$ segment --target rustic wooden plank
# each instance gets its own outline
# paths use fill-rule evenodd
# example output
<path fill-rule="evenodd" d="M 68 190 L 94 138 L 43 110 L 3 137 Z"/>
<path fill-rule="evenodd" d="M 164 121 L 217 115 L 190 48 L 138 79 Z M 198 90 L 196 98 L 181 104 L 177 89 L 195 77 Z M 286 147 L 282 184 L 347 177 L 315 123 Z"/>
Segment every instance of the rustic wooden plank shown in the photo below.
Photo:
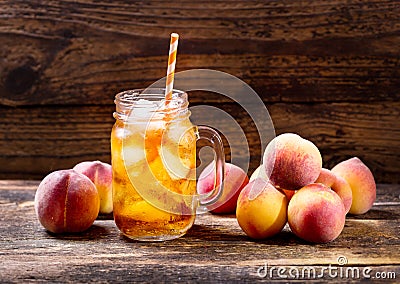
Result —
<path fill-rule="evenodd" d="M 114 120 L 112 116 L 115 107 L 108 105 L 103 106 L 81 106 L 61 108 L 45 107 L 33 107 L 18 109 L 4 107 L 0 109 L 0 178 L 34 178 L 41 179 L 47 173 L 53 170 L 71 167 L 80 161 L 100 159 L 106 162 L 110 162 L 110 133 Z M 285 132 L 295 132 L 312 141 L 319 147 L 323 155 L 324 166 L 330 168 L 340 161 L 353 156 L 359 156 L 372 170 L 378 182 L 395 183 L 400 182 L 398 171 L 400 167 L 399 145 L 400 141 L 400 102 L 362 103 L 343 103 L 303 104 L 286 104 L 282 103 L 272 104 L 268 107 L 277 134 Z M 250 147 L 251 160 L 249 168 L 250 172 L 256 168 L 261 160 L 261 152 L 259 136 L 250 117 L 236 104 L 214 104 L 215 107 L 232 115 L 244 131 Z M 225 134 L 231 136 L 235 157 L 246 166 L 245 151 L 247 142 L 238 140 L 232 130 L 232 126 L 208 115 L 214 126 Z M 228 161 L 230 158 L 228 145 L 226 144 Z"/>
<path fill-rule="evenodd" d="M 24 2 L 7 0 L 0 3 L 0 57 L 3 61 L 0 65 L 0 105 L 73 104 L 107 104 L 115 93 L 124 89 L 145 87 L 165 75 L 169 33 L 173 30 L 181 34 L 177 71 L 199 68 L 208 68 L 227 72 L 246 81 L 260 94 L 265 102 L 366 101 L 398 100 L 400 96 L 399 21 L 400 6 L 397 1 L 363 1 L 351 2 L 339 0 L 313 1 L 203 1 L 199 3 L 184 1 L 174 5 L 161 1 L 132 2 L 128 1 L 34 1 Z M 203 98 L 200 93 L 192 98 L 200 103 Z"/>
<path fill-rule="evenodd" d="M 233 216 L 223 216 L 207 214 L 198 217 L 194 226 L 187 235 L 177 240 L 158 243 L 143 243 L 133 242 L 120 235 L 112 220 L 97 220 L 89 230 L 80 234 L 53 235 L 46 232 L 36 220 L 33 207 L 34 186 L 39 181 L 0 181 L 0 228 L 2 232 L 0 258 L 0 278 L 6 282 L 26 282 L 49 281 L 53 282 L 76 281 L 80 282 L 101 281 L 161 281 L 186 282 L 190 281 L 209 282 L 243 282 L 266 281 L 257 275 L 257 270 L 266 264 L 270 267 L 280 267 L 300 269 L 311 266 L 318 271 L 329 266 L 338 267 L 337 261 L 338 257 L 347 257 L 348 267 L 371 268 L 370 276 L 376 276 L 376 272 L 394 272 L 399 278 L 400 260 L 399 218 L 400 214 L 399 185 L 378 185 L 378 201 L 370 212 L 357 217 L 348 217 L 344 230 L 339 238 L 328 244 L 313 245 L 303 242 L 292 235 L 286 226 L 283 232 L 272 238 L 260 241 L 252 241 L 244 235 Z M 325 273 L 324 279 L 334 278 Z M 346 283 L 350 280 L 339 278 Z"/>

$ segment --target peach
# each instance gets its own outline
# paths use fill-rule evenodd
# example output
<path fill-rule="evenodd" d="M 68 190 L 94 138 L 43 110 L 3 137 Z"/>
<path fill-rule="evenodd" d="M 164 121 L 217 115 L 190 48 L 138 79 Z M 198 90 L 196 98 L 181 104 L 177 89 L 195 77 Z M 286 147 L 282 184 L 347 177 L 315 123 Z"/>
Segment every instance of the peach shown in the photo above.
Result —
<path fill-rule="evenodd" d="M 222 194 L 218 201 L 212 205 L 208 206 L 209 210 L 214 213 L 231 213 L 235 211 L 238 197 L 243 187 L 248 184 L 249 180 L 247 175 L 244 170 L 237 166 L 233 164 L 229 163 L 225 163 L 224 185 Z M 200 175 L 197 184 L 197 192 L 200 194 L 208 193 L 214 189 L 215 171 L 215 165 L 216 164 L 212 163 L 205 167 Z"/>
<path fill-rule="evenodd" d="M 313 183 L 301 188 L 292 198 L 288 206 L 288 223 L 293 233 L 297 236 L 307 241 L 317 243 L 324 243 L 329 242 L 337 238 L 344 228 L 346 212 L 341 198 L 333 191 L 325 185 L 320 183 Z"/>
<path fill-rule="evenodd" d="M 332 190 L 336 192 L 342 200 L 345 208 L 346 214 L 349 212 L 352 204 L 352 192 L 351 188 L 349 184 L 346 180 L 339 176 L 337 176 L 336 179 L 335 183 L 331 186 Z"/>
<path fill-rule="evenodd" d="M 282 191 L 286 196 L 288 200 L 289 202 L 293 196 L 296 192 L 295 190 L 291 190 L 281 189 Z"/>
<path fill-rule="evenodd" d="M 287 207 L 288 201 L 286 196 L 269 182 L 261 178 L 257 178 L 244 187 L 239 196 L 237 204 L 236 215 L 239 225 L 248 236 L 255 239 L 261 239 L 270 237 L 280 232 L 287 222 Z"/>
<path fill-rule="evenodd" d="M 266 175 L 264 166 L 261 164 L 260 166 L 256 168 L 250 177 L 249 181 L 251 182 L 257 178 L 261 178 L 265 180 L 266 180 L 270 179 Z"/>
<path fill-rule="evenodd" d="M 352 193 L 352 203 L 350 208 L 349 213 L 354 214 L 363 214 L 367 212 L 372 206 L 376 198 L 376 184 L 372 173 L 368 167 L 357 157 L 353 157 L 353 158 L 343 161 L 336 165 L 331 171 L 342 178 L 347 181 L 350 186 Z"/>
<path fill-rule="evenodd" d="M 276 187 L 288 190 L 296 190 L 306 185 L 314 182 L 318 177 L 322 168 L 322 157 L 317 147 L 312 142 L 305 139 L 296 134 L 290 133 L 285 133 L 274 138 L 267 146 L 264 153 L 263 159 L 266 175 L 269 176 L 271 181 Z"/>
<path fill-rule="evenodd" d="M 329 187 L 339 195 L 339 196 L 342 200 L 344 204 L 346 213 L 348 213 L 350 209 L 352 202 L 352 191 L 350 186 L 347 182 L 346 180 L 327 169 L 323 168 L 319 176 L 315 182 L 316 183 L 321 183 Z"/>
<path fill-rule="evenodd" d="M 45 177 L 39 185 L 35 195 L 34 201 L 36 214 L 41 224 L 49 231 L 54 233 L 75 232 L 81 232 L 89 228 L 94 222 L 98 215 L 100 203 L 99 196 L 96 187 L 88 177 L 73 170 L 60 170 L 52 173 Z"/>
<path fill-rule="evenodd" d="M 331 187 L 334 183 L 336 180 L 336 175 L 328 169 L 324 168 L 322 168 L 320 173 L 318 177 L 315 182 L 316 183 L 321 183 L 327 186 L 327 187 Z"/>
<path fill-rule="evenodd" d="M 267 181 L 269 180 L 265 172 L 265 169 L 263 165 L 261 164 L 252 174 L 249 180 L 249 183 L 257 178 L 260 178 L 265 180 Z M 289 202 L 295 192 L 294 190 L 288 190 L 280 188 L 281 191 L 285 194 L 288 199 Z"/>
<path fill-rule="evenodd" d="M 111 213 L 113 211 L 112 190 L 112 169 L 110 164 L 105 163 L 98 161 L 85 161 L 87 162 L 82 162 L 76 165 L 73 169 L 79 173 L 83 174 L 89 178 L 95 185 L 98 191 L 100 199 L 100 213 L 107 214 Z"/>

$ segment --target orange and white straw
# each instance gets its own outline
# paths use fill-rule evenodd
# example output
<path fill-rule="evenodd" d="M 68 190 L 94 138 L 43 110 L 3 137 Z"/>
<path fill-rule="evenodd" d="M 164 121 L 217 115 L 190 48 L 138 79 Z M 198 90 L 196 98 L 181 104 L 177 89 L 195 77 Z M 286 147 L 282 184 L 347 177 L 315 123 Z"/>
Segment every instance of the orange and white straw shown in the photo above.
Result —
<path fill-rule="evenodd" d="M 171 34 L 170 45 L 168 63 L 167 73 L 166 86 L 165 95 L 166 103 L 167 103 L 172 99 L 172 95 L 174 79 L 175 68 L 178 43 L 179 36 L 176 32 Z"/>

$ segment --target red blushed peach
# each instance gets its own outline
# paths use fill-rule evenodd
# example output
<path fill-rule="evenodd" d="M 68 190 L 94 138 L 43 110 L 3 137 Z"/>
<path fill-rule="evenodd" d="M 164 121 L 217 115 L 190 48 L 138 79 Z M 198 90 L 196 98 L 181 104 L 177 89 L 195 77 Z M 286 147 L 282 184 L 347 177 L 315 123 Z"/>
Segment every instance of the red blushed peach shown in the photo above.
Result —
<path fill-rule="evenodd" d="M 39 185 L 35 195 L 35 208 L 36 214 L 41 224 L 49 231 L 54 233 L 73 232 L 80 232 L 89 228 L 94 222 L 98 215 L 100 203 L 98 193 L 95 186 L 89 178 L 72 170 L 61 170 L 52 173 L 45 177 Z"/>
<path fill-rule="evenodd" d="M 331 187 L 334 183 L 336 180 L 336 175 L 329 170 L 330 169 L 322 168 L 320 173 L 318 177 L 315 182 L 316 183 L 321 183 L 327 186 L 327 187 Z"/>
<path fill-rule="evenodd" d="M 326 186 L 320 183 L 313 183 L 298 190 L 289 203 L 288 210 L 288 223 L 293 233 L 297 236 L 307 241 L 317 243 L 324 243 L 329 242 L 337 238 L 344 228 L 346 212 L 342 200 L 336 193 Z"/>
<path fill-rule="evenodd" d="M 346 180 L 327 169 L 323 168 L 319 176 L 315 182 L 316 183 L 321 183 L 329 187 L 338 194 L 341 198 L 344 204 L 346 213 L 348 213 L 350 209 L 352 202 L 352 191 L 349 184 L 348 184 Z"/>
<path fill-rule="evenodd" d="M 89 178 L 95 185 L 98 191 L 100 199 L 100 213 L 108 214 L 113 211 L 112 190 L 112 169 L 110 164 L 105 163 L 98 161 L 85 161 L 87 162 L 82 162 L 76 165 L 73 169 L 79 173 L 83 174 Z"/>
<path fill-rule="evenodd" d="M 322 168 L 322 157 L 317 147 L 311 142 L 303 138 L 296 134 L 290 133 L 285 133 L 276 137 L 268 144 L 264 153 L 263 159 L 266 175 L 269 176 L 271 181 L 276 187 L 288 190 L 296 190 L 306 185 L 314 182 L 318 177 Z"/>
<path fill-rule="evenodd" d="M 350 208 L 349 213 L 354 214 L 363 214 L 367 212 L 372 206 L 376 198 L 376 184 L 372 172 L 359 158 L 355 157 L 344 161 L 336 165 L 331 171 L 342 178 L 347 181 L 350 186 L 352 193 L 352 203 Z"/>
<path fill-rule="evenodd" d="M 257 178 L 244 187 L 239 196 L 237 204 L 236 215 L 239 225 L 248 236 L 255 239 L 261 239 L 270 237 L 280 232 L 287 222 L 287 197 L 270 183 L 260 178 Z"/>
<path fill-rule="evenodd" d="M 207 208 L 214 213 L 231 213 L 235 211 L 238 197 L 243 187 L 248 184 L 249 180 L 246 173 L 239 167 L 230 163 L 225 163 L 224 185 L 222 194 L 218 201 L 212 205 Z M 215 172 L 215 164 L 211 162 L 202 172 L 199 177 L 197 184 L 197 192 L 200 194 L 204 194 L 209 192 L 214 189 Z"/>

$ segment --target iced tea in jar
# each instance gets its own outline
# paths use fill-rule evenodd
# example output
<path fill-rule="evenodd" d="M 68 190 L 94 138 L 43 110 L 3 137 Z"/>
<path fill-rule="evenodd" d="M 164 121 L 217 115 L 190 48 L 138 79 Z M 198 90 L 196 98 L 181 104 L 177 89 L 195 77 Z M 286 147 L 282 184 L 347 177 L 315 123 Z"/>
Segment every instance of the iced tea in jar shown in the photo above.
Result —
<path fill-rule="evenodd" d="M 224 164 L 223 148 L 221 139 L 217 132 L 206 126 L 194 126 L 189 119 L 190 115 L 188 104 L 187 93 L 174 89 L 171 101 L 165 101 L 164 89 L 155 89 L 128 90 L 117 94 L 115 98 L 116 110 L 114 114 L 116 121 L 111 134 L 111 146 L 113 177 L 113 212 L 116 225 L 123 234 L 132 239 L 146 241 L 152 241 L 173 239 L 184 235 L 193 224 L 199 206 L 204 207 L 216 201 L 221 193 Z M 206 196 L 199 196 L 196 191 L 196 141 L 200 139 L 204 139 L 209 141 L 215 152 L 216 178 L 215 190 Z"/>

